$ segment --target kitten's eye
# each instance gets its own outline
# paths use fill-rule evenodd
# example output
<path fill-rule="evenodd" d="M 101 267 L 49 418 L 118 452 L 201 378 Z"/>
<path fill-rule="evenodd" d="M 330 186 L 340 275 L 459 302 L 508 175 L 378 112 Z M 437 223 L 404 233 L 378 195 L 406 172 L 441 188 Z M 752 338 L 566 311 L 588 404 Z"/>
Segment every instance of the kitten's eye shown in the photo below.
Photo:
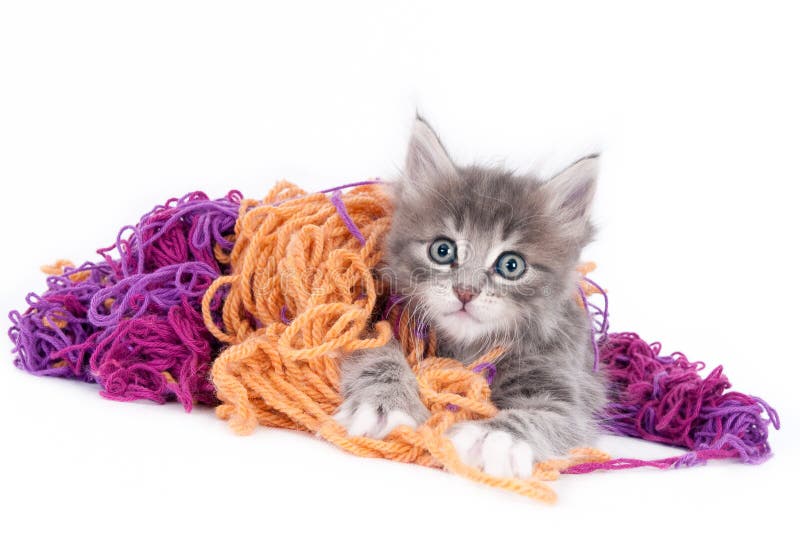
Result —
<path fill-rule="evenodd" d="M 429 248 L 429 256 L 436 263 L 445 265 L 448 264 L 452 264 L 456 259 L 456 244 L 451 240 L 444 238 L 440 238 L 433 241 Z"/>
<path fill-rule="evenodd" d="M 507 279 L 514 280 L 520 278 L 524 273 L 526 269 L 526 264 L 524 259 L 519 254 L 512 252 L 505 252 L 499 256 L 495 266 L 495 270 L 498 274 Z"/>

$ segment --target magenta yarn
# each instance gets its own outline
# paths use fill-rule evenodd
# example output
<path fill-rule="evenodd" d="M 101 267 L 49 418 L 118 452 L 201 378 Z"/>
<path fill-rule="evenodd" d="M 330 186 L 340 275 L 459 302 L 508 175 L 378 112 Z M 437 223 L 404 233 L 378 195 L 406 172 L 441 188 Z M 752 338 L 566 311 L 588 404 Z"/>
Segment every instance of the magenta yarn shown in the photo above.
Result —
<path fill-rule="evenodd" d="M 631 332 L 610 334 L 601 347 L 601 364 L 610 380 L 610 401 L 602 424 L 609 432 L 690 449 L 687 454 L 650 462 L 627 459 L 619 459 L 604 463 L 570 468 L 569 472 L 587 472 L 598 469 L 617 469 L 647 465 L 663 468 L 699 465 L 709 459 L 736 458 L 743 462 L 753 464 L 761 463 L 771 455 L 771 449 L 768 443 L 769 425 L 779 430 L 780 422 L 777 412 L 759 397 L 727 390 L 732 386 L 718 365 L 704 379 L 699 373 L 706 365 L 702 362 L 691 362 L 680 352 L 662 357 L 660 343 L 649 344 Z"/>
<path fill-rule="evenodd" d="M 88 262 L 76 268 L 67 268 L 63 274 L 46 278 L 48 288 L 41 296 L 31 292 L 26 299 L 29 307 L 24 313 L 12 311 L 9 335 L 15 346 L 16 366 L 34 374 L 78 379 L 100 384 L 103 397 L 119 400 L 146 399 L 161 403 L 170 400 L 179 400 L 188 412 L 194 403 L 214 404 L 217 400 L 208 376 L 212 360 L 220 347 L 205 328 L 200 312 L 200 301 L 207 287 L 225 268 L 215 259 L 215 247 L 223 254 L 232 250 L 232 236 L 241 198 L 240 192 L 232 191 L 224 198 L 212 200 L 200 192 L 172 199 L 143 216 L 138 224 L 121 229 L 114 245 L 98 251 L 104 259 L 96 263 Z M 89 275 L 83 281 L 74 275 L 85 272 Z"/>
<path fill-rule="evenodd" d="M 647 343 L 634 333 L 608 333 L 608 297 L 596 283 L 586 279 L 599 290 L 604 304 L 595 306 L 582 295 L 594 332 L 596 354 L 599 366 L 609 379 L 609 403 L 601 419 L 603 428 L 612 433 L 690 449 L 685 454 L 657 460 L 644 460 L 620 458 L 604 462 L 579 464 L 566 469 L 566 473 L 578 474 L 600 470 L 616 470 L 647 466 L 662 468 L 700 465 L 711 459 L 736 458 L 745 463 L 757 464 L 766 460 L 771 454 L 768 438 L 770 424 L 776 429 L 781 428 L 777 412 L 761 398 L 729 390 L 731 385 L 719 365 L 704 378 L 699 373 L 706 367 L 703 362 L 690 362 L 684 354 L 678 352 L 661 356 L 661 343 Z"/>

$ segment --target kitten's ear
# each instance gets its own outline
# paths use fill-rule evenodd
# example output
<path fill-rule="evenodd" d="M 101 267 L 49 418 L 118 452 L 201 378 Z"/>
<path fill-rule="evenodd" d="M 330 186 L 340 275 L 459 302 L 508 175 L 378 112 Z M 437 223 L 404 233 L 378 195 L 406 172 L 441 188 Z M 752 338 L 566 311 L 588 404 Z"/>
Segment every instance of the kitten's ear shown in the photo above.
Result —
<path fill-rule="evenodd" d="M 577 241 L 587 242 L 591 239 L 593 231 L 591 226 L 590 217 L 591 206 L 596 190 L 597 177 L 599 169 L 599 155 L 595 154 L 580 159 L 556 175 L 543 185 L 543 190 L 547 196 L 547 201 L 552 215 L 569 230 Z"/>
<path fill-rule="evenodd" d="M 414 121 L 406 158 L 404 177 L 409 181 L 419 184 L 432 181 L 438 178 L 453 176 L 457 174 L 456 168 L 434 130 L 430 126 L 423 118 L 417 115 Z"/>

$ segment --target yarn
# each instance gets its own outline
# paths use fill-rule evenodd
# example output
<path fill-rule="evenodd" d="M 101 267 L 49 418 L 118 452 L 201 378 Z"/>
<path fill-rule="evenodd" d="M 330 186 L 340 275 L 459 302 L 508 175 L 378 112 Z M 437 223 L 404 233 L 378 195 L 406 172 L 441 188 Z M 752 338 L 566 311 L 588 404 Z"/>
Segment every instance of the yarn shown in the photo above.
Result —
<path fill-rule="evenodd" d="M 759 464 L 772 454 L 767 440 L 769 424 L 779 430 L 780 422 L 777 412 L 763 400 L 758 397 L 727 390 L 732 386 L 718 365 L 703 379 L 699 373 L 706 365 L 702 362 L 691 362 L 680 352 L 661 357 L 661 343 L 649 344 L 633 333 L 616 333 L 608 336 L 601 345 L 600 356 L 603 368 L 610 380 L 610 402 L 606 410 L 603 427 L 610 432 L 689 449 L 687 454 L 651 461 L 622 458 L 603 463 L 595 463 L 573 466 L 565 472 L 584 473 L 600 469 L 621 469 L 645 466 L 664 468 L 700 465 L 711 459 L 737 458 L 744 463 Z"/>
<path fill-rule="evenodd" d="M 732 458 L 755 464 L 769 458 L 768 425 L 780 428 L 776 411 L 760 398 L 732 392 L 720 366 L 701 379 L 702 362 L 693 363 L 680 353 L 662 357 L 660 344 L 648 344 L 632 333 L 609 334 L 607 292 L 586 276 L 595 265 L 583 264 L 575 299 L 586 310 L 593 333 L 595 368 L 609 375 L 611 400 L 602 423 L 609 432 L 687 448 L 686 454 L 658 460 L 616 459 L 593 449 L 575 449 L 568 458 L 538 463 L 527 480 L 494 478 L 461 462 L 445 432 L 458 421 L 491 417 L 497 410 L 490 401 L 490 386 L 502 347 L 494 348 L 469 365 L 436 355 L 436 332 L 414 321 L 400 296 L 394 295 L 375 272 L 382 258 L 381 244 L 390 224 L 391 208 L 380 181 L 368 180 L 308 194 L 290 183 L 280 182 L 262 201 L 244 200 L 236 190 L 215 201 L 198 191 L 154 208 L 135 225 L 122 228 L 113 246 L 99 250 L 103 260 L 75 266 L 63 260 L 47 268 L 47 291 L 27 295 L 28 310 L 10 313 L 16 366 L 34 374 L 77 379 L 100 384 L 102 396 L 117 400 L 180 401 L 188 412 L 194 403 L 211 404 L 236 432 L 249 433 L 259 424 L 312 432 L 354 454 L 441 467 L 470 479 L 548 502 L 556 495 L 545 482 L 564 474 L 649 466 L 661 468 L 697 465 L 709 459 Z M 384 345 L 393 336 L 398 339 L 417 378 L 420 396 L 433 415 L 417 429 L 400 426 L 384 440 L 350 436 L 331 416 L 342 402 L 339 390 L 339 359 L 350 351 Z"/>
<path fill-rule="evenodd" d="M 34 374 L 72 378 L 100 384 L 102 396 L 116 400 L 147 399 L 161 403 L 174 398 L 180 401 L 188 412 L 194 403 L 217 404 L 213 386 L 207 378 L 212 357 L 218 350 L 218 344 L 204 327 L 199 302 L 211 282 L 222 273 L 220 261 L 234 244 L 226 237 L 232 234 L 242 194 L 233 191 L 223 198 L 213 201 L 200 192 L 172 199 L 143 216 L 138 224 L 121 229 L 114 245 L 97 251 L 104 258 L 96 263 L 88 262 L 77 268 L 63 260 L 45 269 L 48 289 L 41 295 L 30 293 L 26 298 L 29 308 L 23 314 L 12 310 L 9 334 L 15 346 L 16 366 Z"/>
<path fill-rule="evenodd" d="M 236 227 L 236 243 L 230 255 L 231 274 L 214 280 L 202 302 L 206 326 L 219 340 L 229 345 L 214 362 L 212 376 L 221 404 L 216 411 L 238 433 L 250 433 L 258 424 L 310 431 L 352 453 L 444 468 L 474 480 L 551 503 L 556 495 L 542 480 L 556 478 L 558 470 L 579 462 L 606 460 L 608 455 L 589 449 L 576 450 L 571 459 L 540 464 L 530 480 L 496 478 L 462 463 L 444 432 L 456 422 L 495 415 L 489 385 L 483 374 L 503 350 L 493 349 L 467 367 L 450 358 L 435 357 L 435 332 L 423 337 L 407 312 L 372 273 L 382 257 L 381 244 L 390 222 L 389 201 L 380 185 L 361 185 L 344 194 L 337 192 L 330 198 L 321 193 L 308 195 L 289 183 L 279 183 L 261 203 L 243 201 Z M 341 403 L 338 358 L 353 350 L 381 346 L 390 340 L 394 323 L 400 343 L 418 380 L 420 396 L 433 415 L 416 430 L 401 425 L 384 440 L 351 436 L 331 416 Z M 214 317 L 209 306 L 221 288 L 228 288 L 220 320 Z M 369 326 L 378 302 L 385 301 L 385 319 Z"/>
<path fill-rule="evenodd" d="M 585 262 L 578 266 L 578 271 L 581 275 L 578 286 L 578 304 L 587 312 L 592 332 L 591 340 L 594 356 L 593 369 L 596 373 L 600 367 L 600 352 L 599 343 L 604 342 L 607 337 L 609 327 L 608 314 L 608 297 L 603 288 L 587 276 L 591 272 L 596 269 L 596 264 L 592 262 Z M 602 295 L 602 304 L 598 305 L 590 300 L 593 295 Z"/>

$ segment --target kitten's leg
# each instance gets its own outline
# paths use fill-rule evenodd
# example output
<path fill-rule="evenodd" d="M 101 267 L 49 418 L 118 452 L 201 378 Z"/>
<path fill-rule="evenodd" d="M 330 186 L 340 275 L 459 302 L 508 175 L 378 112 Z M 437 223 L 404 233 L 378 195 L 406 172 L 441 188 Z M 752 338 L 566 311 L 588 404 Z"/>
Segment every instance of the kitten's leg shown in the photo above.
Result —
<path fill-rule="evenodd" d="M 530 477 L 533 463 L 567 454 L 572 447 L 590 444 L 596 432 L 594 413 L 604 404 L 604 390 L 601 381 L 592 375 L 587 375 L 580 388 L 572 386 L 578 383 L 578 378 L 562 379 L 540 368 L 527 368 L 499 377 L 493 388 L 492 399 L 501 411 L 494 417 L 487 420 L 462 423 L 451 428 L 450 436 L 462 460 L 495 476 Z"/>
<path fill-rule="evenodd" d="M 530 477 L 533 463 L 565 455 L 573 447 L 588 443 L 592 435 L 591 422 L 576 414 L 569 415 L 553 407 L 543 407 L 535 409 L 502 409 L 493 419 L 457 424 L 449 433 L 457 452 L 464 462 L 495 476 L 514 476 L 523 478 Z"/>
<path fill-rule="evenodd" d="M 351 435 L 359 435 L 377 438 L 383 438 L 397 426 L 404 425 L 415 427 L 426 420 L 430 414 L 419 398 L 416 379 L 407 363 L 399 344 L 395 339 L 381 348 L 357 351 L 347 356 L 342 364 L 341 387 L 344 402 L 334 417 L 345 427 Z"/>

